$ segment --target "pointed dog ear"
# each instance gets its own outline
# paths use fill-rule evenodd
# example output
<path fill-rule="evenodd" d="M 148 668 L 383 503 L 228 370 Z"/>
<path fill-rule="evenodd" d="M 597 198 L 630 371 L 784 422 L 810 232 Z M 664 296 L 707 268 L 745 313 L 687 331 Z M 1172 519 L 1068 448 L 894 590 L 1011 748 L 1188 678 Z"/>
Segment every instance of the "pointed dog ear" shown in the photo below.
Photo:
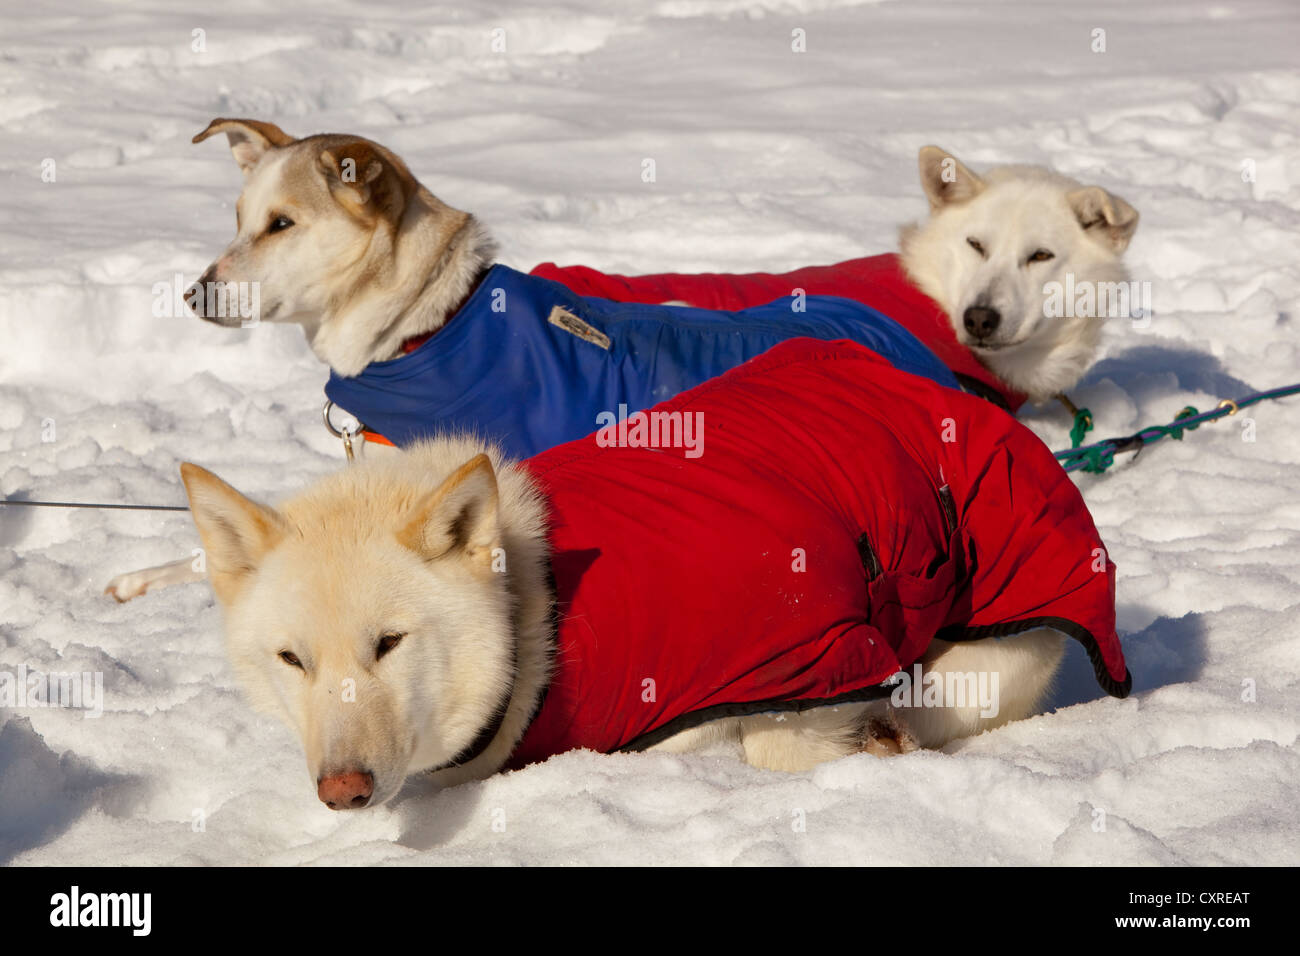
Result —
<path fill-rule="evenodd" d="M 1123 252 L 1127 247 L 1137 227 L 1139 214 L 1129 203 L 1097 186 L 1089 186 L 1069 192 L 1066 198 L 1084 231 L 1112 248 L 1116 252 Z"/>
<path fill-rule="evenodd" d="M 290 145 L 297 140 L 272 123 L 257 120 L 216 118 L 203 131 L 193 137 L 192 143 L 199 143 L 220 132 L 226 133 L 234 158 L 245 176 L 269 149 Z"/>
<path fill-rule="evenodd" d="M 396 224 L 400 219 L 410 197 L 417 190 L 417 184 L 404 164 L 394 156 L 368 140 L 356 139 L 322 151 L 317 160 L 333 197 L 351 213 L 362 218 L 383 217 Z"/>
<path fill-rule="evenodd" d="M 278 511 L 249 499 L 210 472 L 187 461 L 180 469 L 194 521 L 205 549 L 209 575 L 215 594 L 223 604 L 229 604 L 246 581 L 255 573 L 265 556 L 285 535 L 288 525 Z"/>
<path fill-rule="evenodd" d="M 918 163 L 921 183 L 930 203 L 931 210 L 934 211 L 946 205 L 968 201 L 984 189 L 984 181 L 948 152 L 936 146 L 928 145 L 919 150 Z"/>
<path fill-rule="evenodd" d="M 499 544 L 498 491 L 495 475 L 487 454 L 479 454 L 460 468 L 417 504 L 413 513 L 397 535 L 399 542 L 427 560 L 433 560 L 457 550 L 484 568 L 490 567 L 492 549 Z"/>

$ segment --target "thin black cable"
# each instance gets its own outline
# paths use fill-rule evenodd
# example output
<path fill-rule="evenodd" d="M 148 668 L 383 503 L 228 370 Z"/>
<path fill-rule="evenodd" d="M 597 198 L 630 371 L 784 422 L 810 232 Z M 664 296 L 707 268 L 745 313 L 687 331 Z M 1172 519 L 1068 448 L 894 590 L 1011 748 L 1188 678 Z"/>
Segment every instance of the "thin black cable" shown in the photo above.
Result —
<path fill-rule="evenodd" d="M 118 504 L 39 501 L 12 499 L 0 499 L 0 506 L 11 505 L 42 507 L 82 508 L 128 510 L 172 511 L 184 512 L 190 510 L 188 506 L 170 505 Z"/>

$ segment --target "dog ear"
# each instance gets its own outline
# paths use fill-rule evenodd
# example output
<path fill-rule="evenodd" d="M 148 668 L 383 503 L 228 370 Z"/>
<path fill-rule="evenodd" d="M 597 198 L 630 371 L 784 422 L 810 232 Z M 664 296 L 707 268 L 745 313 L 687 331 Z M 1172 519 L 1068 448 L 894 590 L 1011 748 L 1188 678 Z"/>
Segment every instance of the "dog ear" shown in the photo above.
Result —
<path fill-rule="evenodd" d="M 1123 252 L 1127 247 L 1137 227 L 1139 214 L 1129 203 L 1097 186 L 1089 186 L 1069 192 L 1066 197 L 1084 231 L 1098 238 L 1117 252 Z"/>
<path fill-rule="evenodd" d="M 501 540 L 498 516 L 498 488 L 490 460 L 486 454 L 479 454 L 460 468 L 417 504 L 413 514 L 397 534 L 399 542 L 430 561 L 458 549 L 476 563 L 487 567 L 491 561 L 491 553 Z"/>
<path fill-rule="evenodd" d="M 418 186 L 407 168 L 396 157 L 367 140 L 358 139 L 321 151 L 318 161 L 332 195 L 353 214 L 363 218 L 379 216 L 397 224 L 410 197 Z"/>
<path fill-rule="evenodd" d="M 918 163 L 921 183 L 930 203 L 931 211 L 953 203 L 966 202 L 983 191 L 984 181 L 948 152 L 936 146 L 928 145 L 919 150 Z"/>
<path fill-rule="evenodd" d="M 218 599 L 224 604 L 229 604 L 250 575 L 258 568 L 265 556 L 285 535 L 288 526 L 279 512 L 246 498 L 232 487 L 202 467 L 186 462 L 180 468 L 192 515 L 205 550 L 209 576 Z"/>
<path fill-rule="evenodd" d="M 197 144 L 220 132 L 226 133 L 234 158 L 245 176 L 268 150 L 293 144 L 297 140 L 272 123 L 254 120 L 217 118 L 210 123 L 207 128 L 193 137 L 192 142 Z"/>

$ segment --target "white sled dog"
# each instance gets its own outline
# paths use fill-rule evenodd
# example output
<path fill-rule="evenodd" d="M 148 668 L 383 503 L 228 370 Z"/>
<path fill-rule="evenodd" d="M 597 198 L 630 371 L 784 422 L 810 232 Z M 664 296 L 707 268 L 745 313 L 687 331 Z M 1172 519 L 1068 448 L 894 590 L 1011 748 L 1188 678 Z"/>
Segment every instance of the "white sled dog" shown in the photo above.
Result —
<path fill-rule="evenodd" d="M 942 306 L 959 337 L 1004 382 L 1038 402 L 1062 393 L 1075 385 L 1094 361 L 1109 309 L 1069 310 L 1069 315 L 1047 315 L 1047 287 L 1109 289 L 1130 279 L 1121 257 L 1136 230 L 1139 214 L 1129 203 L 1097 186 L 1086 186 L 1042 166 L 1000 165 L 979 176 L 941 148 L 926 145 L 919 153 L 920 178 L 932 212 L 928 221 L 903 228 L 900 257 L 907 272 L 919 288 Z"/>
<path fill-rule="evenodd" d="M 410 774 L 430 770 L 433 786 L 451 786 L 499 771 L 519 742 L 548 684 L 553 629 L 545 501 L 526 472 L 474 438 L 444 438 L 413 445 L 406 453 L 367 460 L 328 477 L 276 509 L 251 501 L 205 469 L 186 463 L 181 470 L 194 518 L 208 555 L 209 576 L 224 613 L 228 653 L 253 705 L 284 720 L 300 736 L 312 785 L 323 803 L 338 811 L 378 805 L 394 797 Z M 771 715 L 724 717 L 672 736 L 653 747 L 675 753 L 730 744 L 755 766 L 792 772 L 863 750 L 882 756 L 946 742 L 1028 716 L 1039 706 L 1062 660 L 1064 637 L 1055 631 L 1036 630 L 1005 641 L 933 642 L 923 660 L 929 673 L 997 672 L 1002 690 L 997 715 L 985 716 L 978 705 L 893 709 L 887 700 L 822 707 L 773 719 Z M 509 557 L 508 573 L 493 573 L 490 556 L 498 548 Z"/>
<path fill-rule="evenodd" d="M 262 321 L 300 324 L 314 353 L 342 376 L 355 376 L 371 363 L 403 355 L 403 344 L 435 332 L 459 309 L 497 253 L 493 239 L 475 216 L 448 206 L 417 181 L 401 159 L 381 145 L 353 135 L 325 134 L 297 139 L 267 121 L 218 118 L 193 138 L 196 143 L 223 132 L 245 180 L 236 208 L 237 236 L 190 290 L 186 300 L 202 319 L 236 327 L 245 321 L 230 297 L 206 297 L 202 291 L 256 282 Z M 901 252 L 904 268 L 919 287 L 944 308 L 958 334 L 999 377 L 1037 402 L 1072 386 L 1092 362 L 1101 333 L 1102 317 L 1043 318 L 1043 285 L 1073 273 L 1076 282 L 1110 282 L 1127 278 L 1120 257 L 1137 226 L 1138 214 L 1128 203 L 1097 186 L 1085 186 L 1043 168 L 1006 165 L 979 176 L 938 147 L 926 146 L 919 155 L 921 181 L 932 208 L 928 222 L 903 230 Z M 114 577 L 104 591 L 124 602 L 156 588 L 201 580 L 188 558 Z"/>

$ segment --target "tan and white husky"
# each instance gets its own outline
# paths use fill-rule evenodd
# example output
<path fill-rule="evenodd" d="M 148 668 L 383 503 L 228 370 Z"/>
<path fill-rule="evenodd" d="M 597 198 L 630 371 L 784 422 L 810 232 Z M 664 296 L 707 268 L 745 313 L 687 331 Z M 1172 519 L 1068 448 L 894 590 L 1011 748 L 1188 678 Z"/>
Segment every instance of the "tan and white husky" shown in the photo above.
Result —
<path fill-rule="evenodd" d="M 446 205 L 416 181 L 403 161 L 381 145 L 353 135 L 325 134 L 296 139 L 272 124 L 249 120 L 216 119 L 193 139 L 197 143 L 224 131 L 246 182 L 236 205 L 237 236 L 198 281 L 189 304 L 199 316 L 222 325 L 241 325 L 247 320 L 227 309 L 211 315 L 207 298 L 196 293 L 219 284 L 256 283 L 260 291 L 260 320 L 301 324 L 313 351 L 342 376 L 356 375 L 370 363 L 399 356 L 403 341 L 438 329 L 466 298 L 481 271 L 492 264 L 496 246 L 483 226 L 471 215 Z"/>
<path fill-rule="evenodd" d="M 477 440 L 438 439 L 344 469 L 275 509 L 252 501 L 199 466 L 181 466 L 193 516 L 206 549 L 212 586 L 224 610 L 229 657 L 252 702 L 297 730 L 319 799 L 334 809 L 355 809 L 388 801 L 411 773 L 458 764 L 431 774 L 435 786 L 487 777 L 501 768 L 524 732 L 550 677 L 552 629 L 545 502 L 526 472 Z M 753 766 L 792 771 L 862 750 L 882 755 L 951 741 L 1031 714 L 1040 703 L 1062 659 L 1064 638 L 1054 631 L 1038 630 L 1004 641 L 989 639 L 953 644 L 935 640 L 922 660 L 929 673 L 996 673 L 1002 689 L 996 715 L 984 716 L 979 705 L 892 708 L 888 701 L 847 704 L 795 713 L 718 719 L 664 740 L 655 749 L 677 752 L 730 744 Z M 490 556 L 499 550 L 509 556 L 508 573 L 495 573 Z"/>

